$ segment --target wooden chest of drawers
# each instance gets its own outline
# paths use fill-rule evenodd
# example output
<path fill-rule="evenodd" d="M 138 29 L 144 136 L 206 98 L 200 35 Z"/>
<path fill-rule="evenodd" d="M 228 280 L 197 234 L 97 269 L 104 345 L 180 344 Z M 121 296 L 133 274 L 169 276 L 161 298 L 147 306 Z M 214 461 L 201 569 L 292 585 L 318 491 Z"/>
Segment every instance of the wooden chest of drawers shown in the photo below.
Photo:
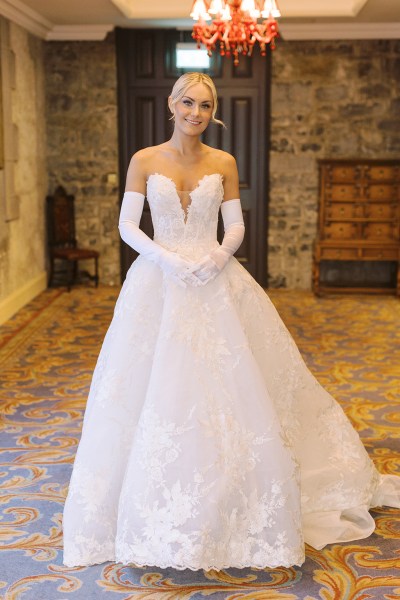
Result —
<path fill-rule="evenodd" d="M 364 291 L 386 293 L 393 290 L 400 296 L 400 160 L 320 160 L 319 164 L 320 178 L 320 192 L 318 237 L 314 245 L 313 268 L 313 290 L 317 295 L 327 291 L 345 292 Z M 395 261 L 397 265 L 397 281 L 393 287 L 380 287 L 328 286 L 321 283 L 320 263 L 327 260 L 334 261 Z"/>

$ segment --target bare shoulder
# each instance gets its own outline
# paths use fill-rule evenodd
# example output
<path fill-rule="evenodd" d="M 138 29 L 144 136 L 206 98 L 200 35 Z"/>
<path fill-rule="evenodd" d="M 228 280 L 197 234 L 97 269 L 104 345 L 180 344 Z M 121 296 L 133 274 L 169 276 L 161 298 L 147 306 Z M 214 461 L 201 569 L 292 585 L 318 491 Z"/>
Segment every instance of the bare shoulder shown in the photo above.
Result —
<path fill-rule="evenodd" d="M 225 165 L 229 167 L 236 166 L 236 161 L 233 155 L 227 152 L 222 150 L 218 150 L 218 151 L 220 155 L 220 160 L 222 160 Z"/>
<path fill-rule="evenodd" d="M 134 153 L 130 161 L 127 173 L 125 191 L 135 191 L 146 195 L 146 178 L 147 164 L 149 157 L 148 148 L 144 148 Z"/>
<path fill-rule="evenodd" d="M 153 159 L 157 156 L 161 149 L 161 145 L 157 146 L 151 146 L 141 149 L 134 153 L 131 159 L 136 165 L 145 167 L 147 163 Z"/>
<path fill-rule="evenodd" d="M 221 172 L 225 170 L 229 171 L 236 169 L 236 161 L 234 157 L 229 153 L 225 151 L 219 149 L 211 148 L 211 157 L 213 161 L 216 161 L 216 164 L 219 164 L 221 168 Z"/>
<path fill-rule="evenodd" d="M 224 197 L 224 201 L 239 198 L 239 178 L 236 160 L 230 153 L 221 150 L 217 150 L 215 156 L 216 164 L 219 164 L 219 172 L 223 175 Z"/>
<path fill-rule="evenodd" d="M 158 146 L 152 146 L 141 149 L 134 153 L 131 158 L 127 173 L 126 190 L 137 191 L 146 195 L 146 183 L 151 165 L 154 160 L 161 151 L 161 145 Z"/>

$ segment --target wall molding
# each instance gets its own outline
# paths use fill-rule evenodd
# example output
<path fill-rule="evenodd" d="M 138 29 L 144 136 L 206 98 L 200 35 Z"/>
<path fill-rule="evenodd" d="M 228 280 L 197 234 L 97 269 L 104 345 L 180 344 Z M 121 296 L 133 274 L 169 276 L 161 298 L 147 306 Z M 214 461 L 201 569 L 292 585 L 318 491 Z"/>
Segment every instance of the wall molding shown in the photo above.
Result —
<path fill-rule="evenodd" d="M 6 18 L 21 26 L 33 34 L 43 39 L 45 39 L 47 32 L 53 28 L 53 24 L 37 12 L 27 6 L 19 0 L 0 0 L 0 14 Z"/>
<path fill-rule="evenodd" d="M 355 17 L 367 2 L 367 0 L 332 0 L 328 2 L 323 0 L 280 0 L 279 6 L 283 15 L 289 18 L 309 18 L 332 17 L 338 18 L 343 17 Z M 180 0 L 155 0 L 152 2 L 139 2 L 132 0 L 110 0 L 123 15 L 129 19 L 150 19 L 163 17 L 167 19 L 176 18 L 184 18 L 189 14 L 191 3 Z"/>
<path fill-rule="evenodd" d="M 367 2 L 367 0 L 336 0 L 333 2 L 327 2 L 324 0 L 302 0 L 300 3 L 299 0 L 280 0 L 279 5 L 282 15 L 292 18 L 299 18 L 342 17 L 353 17 L 357 15 Z"/>
<path fill-rule="evenodd" d="M 38 12 L 28 7 L 20 0 L 0 0 L 0 15 L 23 27 L 31 33 L 47 41 L 64 41 L 75 40 L 100 41 L 104 40 L 107 34 L 114 29 L 114 24 L 62 25 L 56 25 L 45 18 Z M 339 40 L 362 39 L 400 39 L 400 23 L 374 23 L 366 22 L 342 23 L 338 22 L 310 23 L 280 23 L 280 29 L 285 40 Z M 150 18 L 145 20 L 136 18 L 130 21 L 129 25 L 133 27 L 172 27 L 171 19 Z M 365 0 L 352 0 L 351 4 L 346 0 L 347 5 L 354 15 L 359 10 Z M 191 19 L 177 19 L 175 23 L 180 29 L 191 29 L 193 23 Z M 128 0 L 119 0 L 114 3 L 119 4 L 122 11 L 122 4 L 126 4 Z"/>
<path fill-rule="evenodd" d="M 19 0 L 0 0 L 0 15 L 22 27 L 34 35 L 45 40 L 80 40 L 84 41 L 96 40 L 100 41 L 104 40 L 108 32 L 114 30 L 114 24 L 105 24 L 98 25 L 94 24 L 82 25 L 56 25 L 49 21 L 36 11 L 30 8 Z"/>
<path fill-rule="evenodd" d="M 344 40 L 367 39 L 400 39 L 400 23 L 334 23 L 312 23 L 308 24 L 280 23 L 280 30 L 283 38 L 288 41 L 303 40 Z"/>
<path fill-rule="evenodd" d="M 114 29 L 114 25 L 110 24 L 103 25 L 56 25 L 46 34 L 45 41 L 60 41 L 77 40 L 86 41 L 95 40 L 100 41 L 104 40 L 107 34 Z"/>
<path fill-rule="evenodd" d="M 42 271 L 41 273 L 13 292 L 0 302 L 0 324 L 4 323 L 35 297 L 47 288 L 47 271 Z"/>

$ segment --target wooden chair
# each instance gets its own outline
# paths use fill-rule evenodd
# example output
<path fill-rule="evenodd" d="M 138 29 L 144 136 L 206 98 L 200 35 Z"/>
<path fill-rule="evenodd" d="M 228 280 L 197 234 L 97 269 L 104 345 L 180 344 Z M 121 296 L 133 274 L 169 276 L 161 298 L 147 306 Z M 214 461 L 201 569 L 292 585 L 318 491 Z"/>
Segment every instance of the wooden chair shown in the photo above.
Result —
<path fill-rule="evenodd" d="M 68 292 L 81 274 L 95 282 L 95 286 L 98 287 L 99 278 L 98 273 L 98 265 L 99 251 L 83 248 L 78 248 L 75 236 L 75 226 L 74 195 L 67 195 L 63 187 L 59 186 L 56 190 L 53 196 L 47 196 L 46 201 L 46 208 L 48 240 L 50 264 L 49 287 L 53 286 L 57 275 L 63 276 L 61 280 L 67 284 Z M 95 274 L 93 275 L 86 271 L 82 271 L 78 272 L 78 264 L 80 260 L 87 260 L 93 258 Z M 66 266 L 66 270 L 55 269 L 55 263 L 57 259 L 62 261 Z"/>

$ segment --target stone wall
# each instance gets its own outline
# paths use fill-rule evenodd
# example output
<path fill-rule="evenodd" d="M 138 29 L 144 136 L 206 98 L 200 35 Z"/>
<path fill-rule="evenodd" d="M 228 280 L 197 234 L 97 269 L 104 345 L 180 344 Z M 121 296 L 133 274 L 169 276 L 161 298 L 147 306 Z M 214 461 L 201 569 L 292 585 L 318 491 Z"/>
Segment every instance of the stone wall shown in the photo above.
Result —
<path fill-rule="evenodd" d="M 105 42 L 46 42 L 45 51 L 49 193 L 53 193 L 57 185 L 63 185 L 68 192 L 75 195 L 77 238 L 80 245 L 100 250 L 100 282 L 104 284 L 120 284 L 119 236 L 117 226 L 119 209 L 118 172 L 117 103 L 116 61 L 114 37 L 110 35 Z M 90 262 L 86 267 L 91 268 Z"/>
<path fill-rule="evenodd" d="M 10 47 L 15 56 L 15 75 L 10 95 L 11 119 L 18 133 L 17 140 L 17 157 L 13 166 L 14 190 L 18 200 L 19 208 L 9 219 L 5 210 L 5 198 L 0 213 L 1 224 L 0 259 L 0 321 L 5 320 L 39 292 L 46 287 L 45 256 L 45 222 L 44 205 L 47 186 L 45 161 L 46 153 L 44 94 L 43 43 L 18 25 L 7 22 L 7 31 Z"/>
<path fill-rule="evenodd" d="M 400 41 L 338 41 L 286 42 L 281 40 L 273 55 L 269 240 L 269 286 L 309 289 L 311 284 L 312 246 L 317 231 L 318 185 L 317 158 L 396 158 L 400 156 Z M 119 191 L 109 174 L 116 174 L 118 167 L 116 64 L 114 38 L 110 35 L 105 42 L 47 42 L 45 46 L 49 191 L 61 184 L 76 197 L 78 239 L 80 243 L 98 249 L 101 254 L 100 266 L 102 283 L 116 284 L 120 282 L 119 237 L 117 228 Z"/>
<path fill-rule="evenodd" d="M 311 288 L 312 243 L 317 231 L 318 187 L 317 158 L 400 158 L 400 42 L 396 40 L 382 41 L 344 41 L 281 42 L 273 55 L 271 161 L 269 229 L 269 277 L 271 287 Z"/>

